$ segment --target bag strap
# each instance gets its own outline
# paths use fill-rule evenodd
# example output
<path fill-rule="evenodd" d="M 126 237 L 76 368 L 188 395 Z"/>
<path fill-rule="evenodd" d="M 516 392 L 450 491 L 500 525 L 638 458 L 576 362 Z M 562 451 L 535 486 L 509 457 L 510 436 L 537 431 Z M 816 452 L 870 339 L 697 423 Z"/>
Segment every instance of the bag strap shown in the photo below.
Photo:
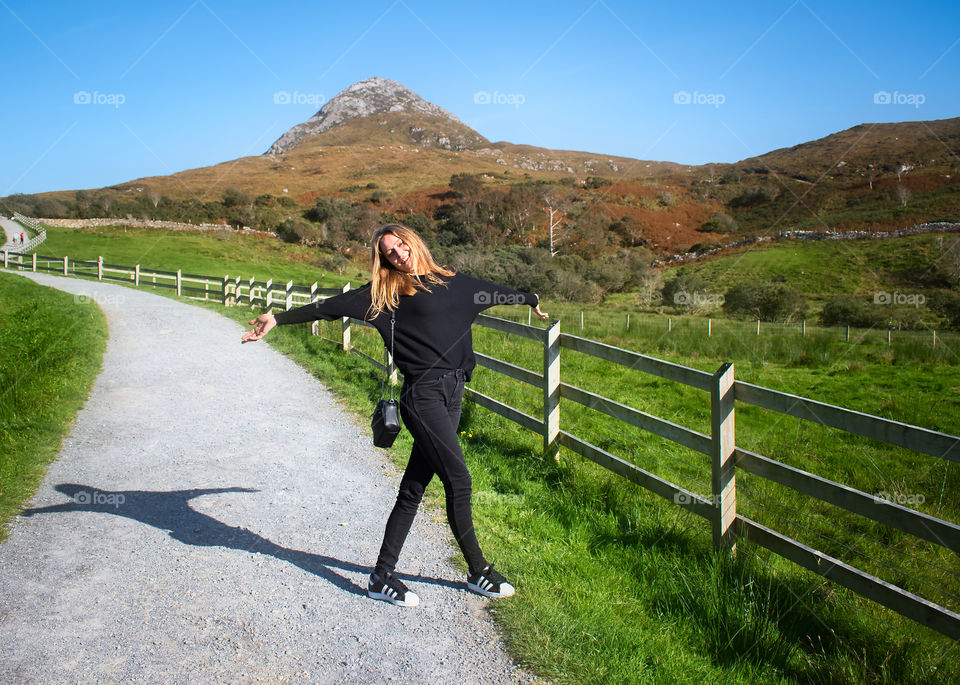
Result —
<path fill-rule="evenodd" d="M 390 362 L 393 362 L 394 358 L 394 339 L 395 317 L 395 312 L 391 312 L 390 347 Z M 384 370 L 384 376 L 381 385 L 381 400 L 384 398 L 386 385 L 389 377 L 389 363 Z M 394 400 L 394 389 L 393 384 L 390 384 L 390 400 Z"/>

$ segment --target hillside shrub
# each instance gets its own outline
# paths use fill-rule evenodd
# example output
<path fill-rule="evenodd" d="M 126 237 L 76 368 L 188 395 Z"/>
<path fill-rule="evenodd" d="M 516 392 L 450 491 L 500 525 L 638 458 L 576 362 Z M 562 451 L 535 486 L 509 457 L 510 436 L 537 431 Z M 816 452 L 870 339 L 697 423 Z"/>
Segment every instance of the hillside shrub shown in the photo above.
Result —
<path fill-rule="evenodd" d="M 820 324 L 826 326 L 849 326 L 865 328 L 884 327 L 886 323 L 884 313 L 879 307 L 851 295 L 843 295 L 831 299 L 824 307 L 820 316 Z"/>
<path fill-rule="evenodd" d="M 701 225 L 697 230 L 702 232 L 729 233 L 736 231 L 738 224 L 731 216 L 723 213 L 716 213 L 708 220 Z"/>
<path fill-rule="evenodd" d="M 952 291 L 935 291 L 928 299 L 928 305 L 930 309 L 942 318 L 942 327 L 949 330 L 960 331 L 960 293 Z"/>
<path fill-rule="evenodd" d="M 788 322 L 802 319 L 807 309 L 807 303 L 803 294 L 783 283 L 763 282 L 745 282 L 730 288 L 725 295 L 723 310 L 731 316 L 775 322 Z"/>
<path fill-rule="evenodd" d="M 302 219 L 287 219 L 280 224 L 276 230 L 277 235 L 286 242 L 291 243 L 298 243 L 310 246 L 315 246 L 321 244 L 323 237 L 323 231 L 315 225 Z"/>

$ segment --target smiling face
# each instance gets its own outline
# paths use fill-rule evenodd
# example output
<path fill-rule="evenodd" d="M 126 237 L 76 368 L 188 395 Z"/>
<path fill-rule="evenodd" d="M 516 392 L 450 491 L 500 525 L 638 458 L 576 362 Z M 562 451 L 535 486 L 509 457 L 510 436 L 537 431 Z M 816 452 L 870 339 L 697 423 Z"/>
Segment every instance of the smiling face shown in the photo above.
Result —
<path fill-rule="evenodd" d="M 411 257 L 410 247 L 394 234 L 387 232 L 381 237 L 379 245 L 382 256 L 396 269 L 408 273 L 412 272 L 413 268 L 413 261 Z"/>

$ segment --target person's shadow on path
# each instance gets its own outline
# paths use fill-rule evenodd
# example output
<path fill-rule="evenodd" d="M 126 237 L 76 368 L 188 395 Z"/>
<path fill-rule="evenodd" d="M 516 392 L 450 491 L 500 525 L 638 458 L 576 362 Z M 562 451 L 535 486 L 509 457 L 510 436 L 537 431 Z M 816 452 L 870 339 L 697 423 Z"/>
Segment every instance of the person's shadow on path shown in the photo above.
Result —
<path fill-rule="evenodd" d="M 289 563 L 326 580 L 342 590 L 358 595 L 366 595 L 366 589 L 333 570 L 337 569 L 367 575 L 371 567 L 340 560 L 333 557 L 283 547 L 247 529 L 228 525 L 189 506 L 189 500 L 206 495 L 230 492 L 258 492 L 254 489 L 239 487 L 198 489 L 173 491 L 112 491 L 70 483 L 58 484 L 55 489 L 70 498 L 71 502 L 23 510 L 21 515 L 30 516 L 40 514 L 81 511 L 104 513 L 125 517 L 167 531 L 171 537 L 187 545 L 200 546 L 216 546 L 252 553 L 268 555 Z M 397 573 L 398 577 L 411 581 L 462 589 L 462 584 L 444 579 Z"/>

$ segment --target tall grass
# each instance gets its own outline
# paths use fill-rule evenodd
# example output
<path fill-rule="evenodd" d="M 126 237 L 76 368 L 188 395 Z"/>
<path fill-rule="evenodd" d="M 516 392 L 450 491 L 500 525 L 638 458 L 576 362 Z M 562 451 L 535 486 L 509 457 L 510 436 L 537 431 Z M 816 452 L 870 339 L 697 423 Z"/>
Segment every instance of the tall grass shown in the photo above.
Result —
<path fill-rule="evenodd" d="M 0 273 L 0 539 L 6 536 L 6 523 L 18 513 L 24 501 L 34 494 L 51 460 L 55 458 L 72 421 L 85 400 L 99 369 L 107 335 L 106 321 L 98 307 L 93 303 L 80 304 L 69 294 L 39 285 L 23 277 Z"/>

